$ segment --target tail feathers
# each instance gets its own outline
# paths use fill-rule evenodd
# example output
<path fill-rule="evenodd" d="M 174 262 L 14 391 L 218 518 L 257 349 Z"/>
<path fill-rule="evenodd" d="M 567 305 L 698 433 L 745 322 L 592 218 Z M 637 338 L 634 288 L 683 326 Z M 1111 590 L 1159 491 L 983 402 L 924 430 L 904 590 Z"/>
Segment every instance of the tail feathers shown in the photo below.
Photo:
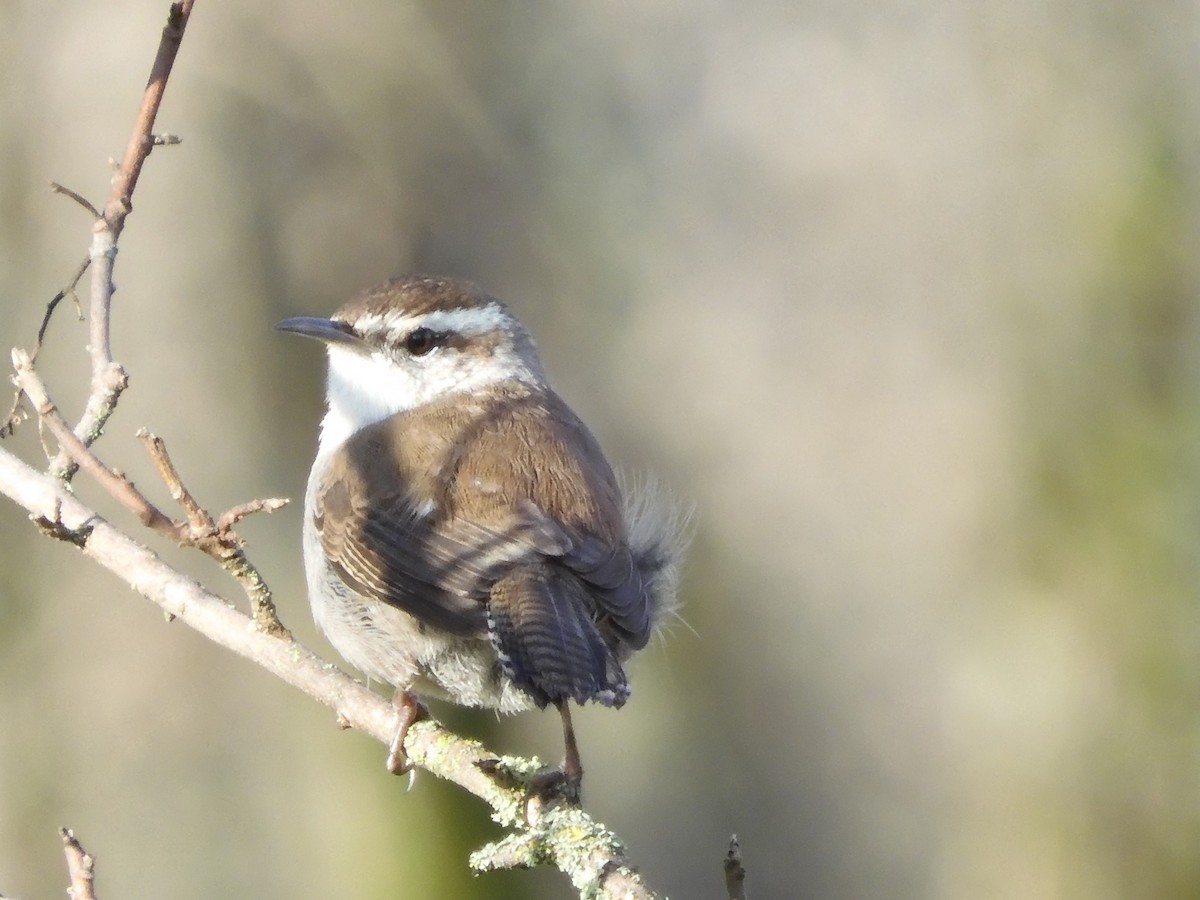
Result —
<path fill-rule="evenodd" d="M 492 642 L 506 673 L 517 686 L 529 694 L 540 707 L 559 700 L 572 699 L 581 704 L 592 699 L 608 706 L 621 707 L 630 694 L 624 671 L 594 623 L 590 611 L 594 605 L 576 576 L 551 564 L 520 567 L 509 572 L 493 586 L 488 606 L 488 627 Z"/>

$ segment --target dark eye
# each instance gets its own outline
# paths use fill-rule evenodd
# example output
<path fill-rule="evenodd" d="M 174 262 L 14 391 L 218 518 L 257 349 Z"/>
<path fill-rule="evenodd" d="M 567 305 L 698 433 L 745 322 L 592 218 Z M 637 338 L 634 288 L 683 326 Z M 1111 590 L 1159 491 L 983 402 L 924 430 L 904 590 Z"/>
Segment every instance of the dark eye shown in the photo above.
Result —
<path fill-rule="evenodd" d="M 421 327 L 415 329 L 405 338 L 404 345 L 408 353 L 415 356 L 422 356 L 428 353 L 438 345 L 438 334 L 429 328 Z"/>

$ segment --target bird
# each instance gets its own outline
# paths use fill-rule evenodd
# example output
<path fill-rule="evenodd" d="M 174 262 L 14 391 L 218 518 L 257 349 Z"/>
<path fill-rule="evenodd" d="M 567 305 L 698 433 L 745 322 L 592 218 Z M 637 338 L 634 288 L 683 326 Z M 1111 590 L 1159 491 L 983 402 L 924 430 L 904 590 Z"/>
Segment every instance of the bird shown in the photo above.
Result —
<path fill-rule="evenodd" d="M 367 676 L 393 686 L 397 721 L 386 764 L 396 775 L 413 769 L 403 747 L 410 725 L 428 714 L 425 697 L 510 713 L 553 705 L 562 719 L 563 763 L 538 783 L 578 802 L 583 770 L 570 711 L 570 703 L 623 707 L 631 692 L 625 665 L 675 613 L 686 522 L 670 496 L 647 481 L 639 490 L 624 490 L 595 437 L 549 383 L 534 340 L 509 307 L 469 281 L 415 274 L 402 276 L 363 291 L 328 318 L 294 317 L 278 323 L 276 329 L 324 342 L 328 356 L 327 403 L 304 503 L 303 552 L 310 602 L 316 624 L 344 659 Z"/>

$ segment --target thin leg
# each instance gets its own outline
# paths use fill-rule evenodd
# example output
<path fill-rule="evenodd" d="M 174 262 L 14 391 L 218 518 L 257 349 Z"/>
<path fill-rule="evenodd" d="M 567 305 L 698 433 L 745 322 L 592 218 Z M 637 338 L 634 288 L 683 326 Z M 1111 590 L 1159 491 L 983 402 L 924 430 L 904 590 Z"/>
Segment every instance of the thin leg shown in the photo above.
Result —
<path fill-rule="evenodd" d="M 578 806 L 581 801 L 581 785 L 583 770 L 569 708 L 569 700 L 554 701 L 562 719 L 565 751 L 562 763 L 558 768 L 541 772 L 531 779 L 523 802 L 524 819 L 532 825 L 531 805 L 536 801 L 537 809 L 556 799 Z"/>
<path fill-rule="evenodd" d="M 562 719 L 564 739 L 564 757 L 561 767 L 561 771 L 568 784 L 573 785 L 573 795 L 577 798 L 580 792 L 583 771 L 570 712 L 569 701 L 561 700 L 555 703 Z"/>
<path fill-rule="evenodd" d="M 418 721 L 429 716 L 428 710 L 411 691 L 398 688 L 393 698 L 393 704 L 397 712 L 397 723 L 395 732 L 390 744 L 386 765 L 389 772 L 396 775 L 404 774 L 413 771 L 413 765 L 408 759 L 404 749 L 404 745 L 409 728 Z"/>

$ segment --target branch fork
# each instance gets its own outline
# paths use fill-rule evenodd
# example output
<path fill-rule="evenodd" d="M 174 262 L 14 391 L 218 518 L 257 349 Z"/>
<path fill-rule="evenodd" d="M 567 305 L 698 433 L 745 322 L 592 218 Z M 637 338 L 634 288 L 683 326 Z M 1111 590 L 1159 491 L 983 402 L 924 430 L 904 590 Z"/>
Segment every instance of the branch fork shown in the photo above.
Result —
<path fill-rule="evenodd" d="M 58 442 L 59 452 L 54 459 L 65 456 L 75 468 L 82 468 L 115 499 L 136 515 L 143 525 L 168 537 L 183 546 L 195 547 L 210 556 L 237 579 L 250 600 L 255 625 L 267 633 L 282 637 L 288 633 L 276 615 L 269 587 L 244 553 L 244 541 L 233 528 L 237 523 L 256 512 L 271 512 L 285 505 L 287 500 L 279 498 L 257 499 L 237 506 L 216 519 L 201 506 L 185 486 L 168 454 L 163 440 L 144 429 L 137 432 L 173 497 L 185 511 L 185 519 L 177 521 L 161 511 L 129 480 L 106 465 L 65 422 L 34 368 L 30 354 L 15 348 L 12 355 L 17 385 L 34 407 L 40 422 Z M 74 543 L 79 538 L 75 532 L 55 531 L 52 523 L 51 532 Z"/>

